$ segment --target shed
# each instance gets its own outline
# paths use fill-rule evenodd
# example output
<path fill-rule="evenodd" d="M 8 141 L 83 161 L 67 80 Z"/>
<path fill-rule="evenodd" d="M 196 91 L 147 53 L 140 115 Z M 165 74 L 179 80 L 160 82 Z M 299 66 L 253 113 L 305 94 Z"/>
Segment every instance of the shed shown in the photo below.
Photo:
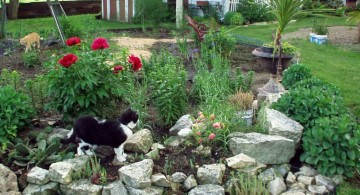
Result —
<path fill-rule="evenodd" d="M 137 0 L 101 0 L 102 3 L 101 6 L 102 19 L 123 22 L 131 22 L 131 21 L 135 14 L 135 1 Z"/>

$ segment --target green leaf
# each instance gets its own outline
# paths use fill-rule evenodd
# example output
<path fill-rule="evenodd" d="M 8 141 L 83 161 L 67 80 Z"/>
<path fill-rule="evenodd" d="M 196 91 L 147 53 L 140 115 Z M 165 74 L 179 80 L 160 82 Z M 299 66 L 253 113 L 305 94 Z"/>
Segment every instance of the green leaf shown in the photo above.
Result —
<path fill-rule="evenodd" d="M 355 160 L 355 151 L 353 150 L 349 150 L 351 151 L 347 151 L 347 153 L 348 157 L 352 160 Z"/>
<path fill-rule="evenodd" d="M 337 166 L 337 174 L 338 174 L 342 175 L 344 172 L 344 171 L 343 167 L 339 166 L 338 168 Z"/>
<path fill-rule="evenodd" d="M 328 169 L 330 175 L 334 175 L 335 174 L 337 169 L 336 166 L 332 165 L 334 166 L 329 167 L 329 171 Z"/>

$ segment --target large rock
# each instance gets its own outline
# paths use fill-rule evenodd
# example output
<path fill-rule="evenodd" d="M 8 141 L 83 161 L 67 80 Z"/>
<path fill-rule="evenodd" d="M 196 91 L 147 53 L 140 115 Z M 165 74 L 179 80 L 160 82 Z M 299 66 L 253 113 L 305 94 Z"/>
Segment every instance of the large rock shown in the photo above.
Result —
<path fill-rule="evenodd" d="M 17 178 L 14 172 L 13 172 L 7 167 L 2 164 L 0 164 L 0 194 L 8 193 L 17 194 L 22 194 L 19 192 Z"/>
<path fill-rule="evenodd" d="M 262 181 L 262 182 L 266 184 L 267 183 L 277 178 L 281 178 L 281 179 L 283 178 L 280 172 L 276 169 L 272 168 L 269 168 L 259 174 L 258 177 L 258 179 Z"/>
<path fill-rule="evenodd" d="M 40 185 L 48 183 L 50 181 L 49 172 L 48 170 L 40 168 L 41 167 L 33 167 L 27 175 L 27 181 L 30 183 L 34 184 L 38 184 Z"/>
<path fill-rule="evenodd" d="M 183 183 L 183 185 L 182 186 L 185 191 L 188 191 L 192 189 L 197 186 L 197 183 L 196 179 L 194 175 L 191 175 L 187 177 Z"/>
<path fill-rule="evenodd" d="M 71 164 L 72 164 L 72 166 L 73 174 L 80 175 L 78 174 L 82 173 L 84 169 L 85 170 L 87 164 L 90 160 L 90 156 L 84 155 L 79 155 L 81 156 L 77 156 L 74 158 L 65 160 L 64 162 Z"/>
<path fill-rule="evenodd" d="M 192 116 L 188 114 L 183 116 L 175 123 L 175 125 L 174 126 L 170 128 L 169 133 L 172 135 L 177 135 L 179 131 L 186 128 L 191 129 L 191 128 L 193 124 L 192 120 Z"/>
<path fill-rule="evenodd" d="M 71 131 L 66 129 L 60 128 L 55 128 L 49 136 L 47 140 L 48 143 L 52 143 L 53 141 L 57 139 L 59 140 L 66 137 L 67 135 L 67 134 Z"/>
<path fill-rule="evenodd" d="M 291 119 L 284 114 L 278 111 L 273 109 L 265 108 L 265 115 L 268 129 L 269 135 L 276 135 L 284 137 L 293 140 L 295 143 L 296 147 L 299 147 L 303 131 L 303 126 L 299 123 L 298 122 Z"/>
<path fill-rule="evenodd" d="M 274 179 L 275 180 L 269 182 L 267 186 L 268 189 L 272 195 L 278 195 L 285 191 L 286 191 L 286 186 L 282 179 L 283 178 L 278 178 Z"/>
<path fill-rule="evenodd" d="M 197 174 L 198 182 L 201 184 L 222 184 L 222 180 L 226 170 L 226 168 L 224 164 L 208 164 L 210 165 L 205 165 L 199 168 L 198 169 Z"/>
<path fill-rule="evenodd" d="M 146 154 L 149 150 L 151 147 L 153 143 L 153 138 L 151 134 L 150 130 L 146 129 L 142 129 L 131 136 L 126 142 L 124 146 L 124 149 L 128 151 Z"/>
<path fill-rule="evenodd" d="M 248 156 L 242 153 L 237 155 L 226 159 L 227 165 L 232 168 L 235 169 L 243 168 L 255 165 L 256 164 L 256 160 L 255 159 Z"/>
<path fill-rule="evenodd" d="M 121 180 L 117 180 L 103 187 L 102 194 L 100 195 L 128 195 L 128 193 L 124 185 Z"/>
<path fill-rule="evenodd" d="M 138 189 L 127 186 L 126 187 L 127 191 L 128 189 L 129 195 L 161 195 L 165 192 L 164 191 L 163 187 L 152 186 L 142 189 Z M 121 195 L 123 194 L 118 194 Z"/>
<path fill-rule="evenodd" d="M 189 195 L 225 195 L 225 191 L 223 187 L 218 185 L 210 184 L 206 184 L 204 185 L 200 185 L 192 189 L 188 194 Z"/>
<path fill-rule="evenodd" d="M 25 195 L 51 195 L 60 194 L 59 188 L 60 184 L 56 182 L 50 182 L 44 185 L 30 184 L 24 189 L 24 190 L 22 194 Z"/>
<path fill-rule="evenodd" d="M 243 133 L 237 132 L 229 135 L 230 138 L 229 143 L 229 148 L 233 155 L 237 155 L 238 154 L 243 153 L 256 159 L 256 161 L 261 163 L 268 164 L 275 164 L 288 163 L 295 153 L 295 145 L 293 141 L 289 139 L 280 136 L 268 135 L 257 133 L 249 133 L 245 134 Z"/>
<path fill-rule="evenodd" d="M 150 159 L 145 159 L 145 160 L 121 167 L 119 170 L 119 175 L 121 180 L 128 186 L 138 189 L 143 189 L 151 186 L 151 179 L 150 179 L 152 174 L 154 162 Z"/>
<path fill-rule="evenodd" d="M 168 179 L 167 180 L 166 176 L 161 173 L 158 173 L 151 176 L 151 182 L 153 186 L 168 187 L 170 187 L 170 183 Z"/>
<path fill-rule="evenodd" d="M 63 195 L 101 195 L 103 186 L 92 184 L 89 179 L 81 179 L 76 181 L 75 181 L 67 185 L 62 184 L 61 186 L 60 184 L 60 188 Z"/>
<path fill-rule="evenodd" d="M 51 181 L 54 181 L 63 184 L 68 184 L 72 181 L 73 165 L 69 163 L 65 162 L 58 162 L 50 165 L 49 172 L 49 176 Z"/>

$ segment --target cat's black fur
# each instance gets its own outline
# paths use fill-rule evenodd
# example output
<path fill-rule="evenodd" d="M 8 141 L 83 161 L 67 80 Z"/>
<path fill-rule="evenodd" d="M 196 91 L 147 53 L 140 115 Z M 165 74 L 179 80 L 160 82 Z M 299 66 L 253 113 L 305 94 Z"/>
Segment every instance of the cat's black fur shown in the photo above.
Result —
<path fill-rule="evenodd" d="M 127 109 L 121 116 L 118 120 L 106 120 L 100 121 L 96 118 L 91 116 L 84 116 L 79 118 L 74 124 L 73 131 L 72 135 L 68 138 L 62 139 L 61 143 L 65 144 L 73 142 L 78 138 L 89 144 L 96 145 L 107 145 L 116 148 L 118 147 L 128 139 L 121 124 L 127 126 L 130 122 L 136 123 L 138 120 L 138 114 L 130 109 Z"/>

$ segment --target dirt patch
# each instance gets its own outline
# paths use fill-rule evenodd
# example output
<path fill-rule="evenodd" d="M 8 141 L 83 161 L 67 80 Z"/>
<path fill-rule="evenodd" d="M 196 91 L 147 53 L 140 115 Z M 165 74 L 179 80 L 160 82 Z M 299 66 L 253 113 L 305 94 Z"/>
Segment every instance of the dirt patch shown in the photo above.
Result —
<path fill-rule="evenodd" d="M 338 45 L 346 45 L 357 44 L 357 35 L 358 31 L 357 27 L 349 26 L 331 26 L 333 27 L 328 27 L 329 34 L 328 35 L 329 41 L 331 44 Z M 311 28 L 305 28 L 299 30 L 295 32 L 287 33 L 283 35 L 283 39 L 292 39 L 297 38 L 304 39 L 308 39 L 311 31 Z"/>

